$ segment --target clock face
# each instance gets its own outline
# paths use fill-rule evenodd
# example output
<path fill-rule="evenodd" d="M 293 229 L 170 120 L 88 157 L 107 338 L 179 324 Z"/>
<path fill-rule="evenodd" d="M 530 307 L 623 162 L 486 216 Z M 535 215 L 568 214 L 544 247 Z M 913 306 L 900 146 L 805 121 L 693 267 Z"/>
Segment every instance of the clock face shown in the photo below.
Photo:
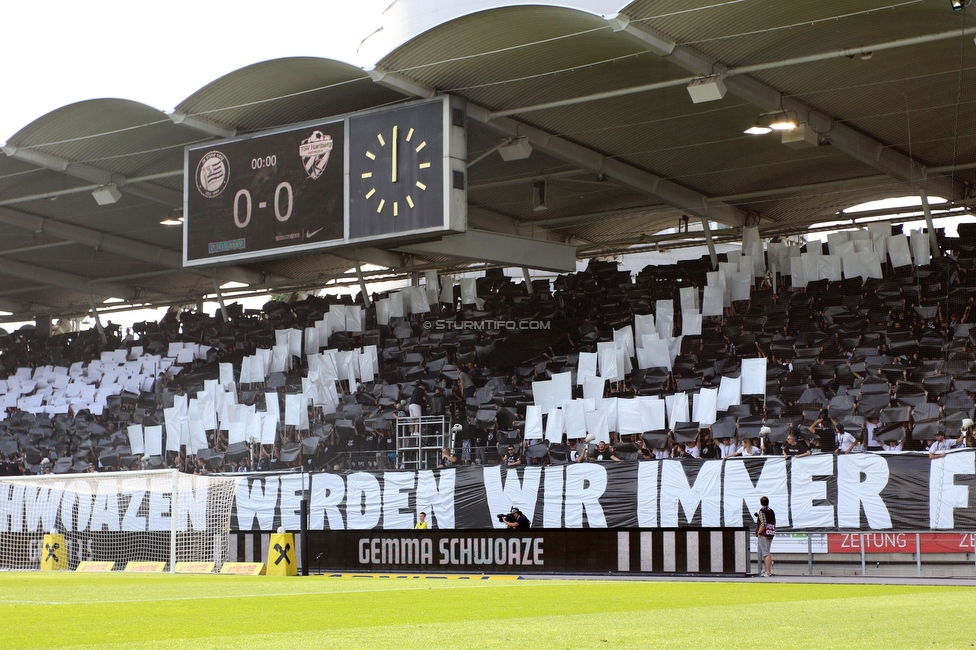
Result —
<path fill-rule="evenodd" d="M 444 228 L 444 102 L 436 101 L 349 118 L 349 239 L 378 237 L 408 231 Z"/>

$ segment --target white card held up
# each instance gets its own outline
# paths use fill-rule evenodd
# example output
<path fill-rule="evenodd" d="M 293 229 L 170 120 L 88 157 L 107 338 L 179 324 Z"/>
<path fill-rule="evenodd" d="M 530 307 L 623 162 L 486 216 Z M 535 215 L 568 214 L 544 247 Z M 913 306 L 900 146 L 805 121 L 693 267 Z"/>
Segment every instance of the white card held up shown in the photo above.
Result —
<path fill-rule="evenodd" d="M 578 358 L 577 381 L 577 385 L 583 385 L 584 378 L 588 376 L 597 376 L 597 363 L 598 353 L 580 352 Z"/>
<path fill-rule="evenodd" d="M 604 391 L 606 384 L 606 379 L 600 377 L 588 376 L 584 378 L 583 389 L 583 393 L 584 399 L 599 399 L 603 397 Z"/>
<path fill-rule="evenodd" d="M 640 406 L 643 431 L 656 431 L 666 429 L 666 405 L 665 400 L 657 397 L 647 396 L 639 396 L 638 399 Z"/>
<path fill-rule="evenodd" d="M 711 388 L 702 388 L 698 393 L 693 396 L 693 408 L 692 421 L 699 422 L 700 426 L 705 427 L 709 426 L 716 421 L 716 407 L 717 389 Z"/>
<path fill-rule="evenodd" d="M 744 395 L 765 395 L 766 387 L 766 378 L 767 360 L 764 358 L 747 358 L 741 360 L 741 393 Z"/>
<path fill-rule="evenodd" d="M 668 415 L 669 428 L 673 430 L 677 422 L 685 422 L 690 421 L 689 412 L 689 406 L 687 394 L 683 392 L 667 395 L 665 399 Z"/>
<path fill-rule="evenodd" d="M 476 278 L 460 278 L 461 296 L 462 305 L 476 304 L 477 300 L 477 291 Z"/>
<path fill-rule="evenodd" d="M 619 399 L 617 402 L 617 431 L 622 435 L 639 434 L 644 432 L 639 399 Z"/>
<path fill-rule="evenodd" d="M 673 336 L 673 324 L 674 306 L 672 300 L 656 300 L 656 325 L 658 335 L 662 338 L 667 338 Z"/>
<path fill-rule="evenodd" d="M 598 409 L 585 413 L 586 430 L 588 434 L 593 434 L 595 442 L 603 442 L 608 443 L 610 442 L 608 421 L 606 411 L 602 409 Z"/>
<path fill-rule="evenodd" d="M 653 334 L 657 337 L 657 332 L 655 322 L 655 318 L 653 314 L 635 315 L 634 319 L 635 337 L 638 349 L 643 346 L 642 340 L 644 336 Z"/>
<path fill-rule="evenodd" d="M 562 410 L 558 408 L 554 408 L 549 411 L 546 419 L 545 436 L 546 440 L 553 444 L 561 442 L 563 434 L 565 430 Z"/>
<path fill-rule="evenodd" d="M 741 377 L 735 377 L 735 378 L 723 376 L 721 379 L 718 391 L 716 405 L 717 410 L 727 410 L 730 405 L 737 405 L 741 403 Z"/>
<path fill-rule="evenodd" d="M 133 424 L 127 427 L 127 431 L 130 449 L 132 454 L 142 456 L 145 452 L 145 442 L 143 429 L 142 425 Z"/>
<path fill-rule="evenodd" d="M 618 381 L 621 377 L 619 376 L 620 372 L 617 363 L 617 354 L 615 345 L 613 341 L 601 342 L 597 343 L 599 359 L 599 372 L 601 377 L 609 381 Z"/>
<path fill-rule="evenodd" d="M 160 425 L 145 427 L 145 454 L 152 456 L 158 456 L 162 455 L 162 431 L 163 427 Z"/>
<path fill-rule="evenodd" d="M 567 437 L 569 440 L 585 438 L 587 434 L 585 417 L 586 413 L 583 400 L 571 400 L 563 403 L 562 408 L 563 415 Z"/>
<path fill-rule="evenodd" d="M 539 406 L 530 405 L 526 407 L 526 413 L 524 439 L 531 442 L 540 440 L 544 437 L 542 417 L 542 410 Z"/>

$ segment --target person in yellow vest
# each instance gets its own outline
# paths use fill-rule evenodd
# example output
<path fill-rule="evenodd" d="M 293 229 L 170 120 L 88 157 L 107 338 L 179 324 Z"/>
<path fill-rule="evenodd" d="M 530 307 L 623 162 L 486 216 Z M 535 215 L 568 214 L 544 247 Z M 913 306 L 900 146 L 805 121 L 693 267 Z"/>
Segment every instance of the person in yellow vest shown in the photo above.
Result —
<path fill-rule="evenodd" d="M 414 528 L 417 529 L 427 529 L 428 525 L 426 521 L 426 515 L 423 511 L 418 516 L 419 519 Z"/>

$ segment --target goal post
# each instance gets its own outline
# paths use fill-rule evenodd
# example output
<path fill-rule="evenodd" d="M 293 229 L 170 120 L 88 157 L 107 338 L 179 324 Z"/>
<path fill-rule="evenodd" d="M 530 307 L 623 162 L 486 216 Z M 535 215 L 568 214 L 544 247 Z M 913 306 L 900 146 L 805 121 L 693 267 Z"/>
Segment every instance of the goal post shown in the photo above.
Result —
<path fill-rule="evenodd" d="M 186 474 L 171 470 L 143 471 L 14 477 L 0 477 L 0 570 L 40 570 L 42 553 L 61 554 L 66 568 L 75 569 L 80 561 L 112 561 L 116 570 L 123 570 L 129 562 L 164 562 L 173 573 L 177 562 L 214 562 L 218 571 L 226 557 L 233 500 L 240 477 L 221 477 Z M 42 548 L 45 534 L 54 534 L 59 542 L 47 549 Z"/>

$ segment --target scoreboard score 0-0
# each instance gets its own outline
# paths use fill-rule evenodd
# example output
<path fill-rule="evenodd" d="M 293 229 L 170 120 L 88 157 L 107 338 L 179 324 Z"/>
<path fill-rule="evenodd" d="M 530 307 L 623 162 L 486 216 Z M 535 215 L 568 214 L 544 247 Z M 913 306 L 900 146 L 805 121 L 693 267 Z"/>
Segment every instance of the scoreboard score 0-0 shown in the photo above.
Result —
<path fill-rule="evenodd" d="M 344 123 L 342 119 L 293 130 L 267 133 L 246 138 L 211 143 L 186 150 L 184 264 L 189 266 L 244 259 L 273 254 L 280 249 L 299 250 L 318 248 L 343 239 L 344 193 Z"/>

